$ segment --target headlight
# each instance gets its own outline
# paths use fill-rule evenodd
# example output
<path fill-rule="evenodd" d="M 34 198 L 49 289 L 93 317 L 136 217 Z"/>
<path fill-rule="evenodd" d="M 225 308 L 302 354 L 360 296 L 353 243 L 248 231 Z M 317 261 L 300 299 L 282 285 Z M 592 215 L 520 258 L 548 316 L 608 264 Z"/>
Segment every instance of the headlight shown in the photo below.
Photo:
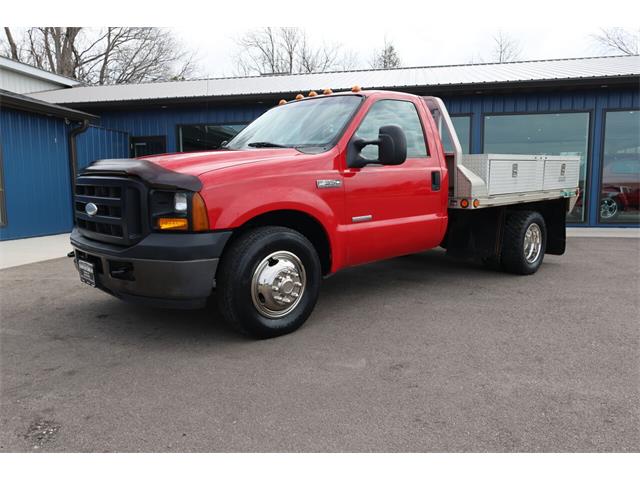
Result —
<path fill-rule="evenodd" d="M 188 207 L 187 198 L 187 194 L 185 193 L 176 193 L 174 196 L 174 211 L 178 213 L 183 213 L 187 212 Z"/>
<path fill-rule="evenodd" d="M 151 192 L 150 207 L 152 228 L 163 231 L 188 231 L 197 232 L 209 230 L 208 217 L 208 213 L 202 197 L 198 193 L 155 190 Z"/>

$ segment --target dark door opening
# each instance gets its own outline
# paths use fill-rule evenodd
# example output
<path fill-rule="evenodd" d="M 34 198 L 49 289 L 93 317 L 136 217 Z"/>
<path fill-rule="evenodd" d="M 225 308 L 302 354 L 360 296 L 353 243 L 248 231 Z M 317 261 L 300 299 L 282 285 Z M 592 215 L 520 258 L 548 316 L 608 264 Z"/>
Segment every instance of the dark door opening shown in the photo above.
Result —
<path fill-rule="evenodd" d="M 131 137 L 131 157 L 133 158 L 142 156 L 166 153 L 166 136 L 148 136 L 146 137 Z"/>

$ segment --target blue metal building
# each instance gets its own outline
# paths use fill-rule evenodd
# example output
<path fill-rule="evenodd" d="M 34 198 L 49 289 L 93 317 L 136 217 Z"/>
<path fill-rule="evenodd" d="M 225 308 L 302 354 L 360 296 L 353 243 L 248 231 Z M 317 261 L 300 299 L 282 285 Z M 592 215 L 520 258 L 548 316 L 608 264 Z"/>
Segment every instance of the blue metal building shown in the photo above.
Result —
<path fill-rule="evenodd" d="M 97 118 L 85 113 L 35 100 L 25 96 L 0 90 L 0 135 L 2 146 L 0 157 L 2 164 L 2 198 L 0 220 L 0 236 L 1 240 L 59 233 L 69 231 L 73 224 L 71 209 L 71 176 L 69 146 L 69 137 L 78 121 L 88 121 Z"/>
<path fill-rule="evenodd" d="M 640 222 L 640 211 L 634 196 L 640 184 L 640 57 L 626 56 L 492 64 L 428 67 L 296 75 L 284 75 L 99 87 L 76 87 L 32 94 L 33 98 L 88 112 L 96 116 L 89 128 L 76 139 L 76 165 L 78 169 L 99 158 L 127 157 L 155 153 L 201 150 L 215 148 L 282 98 L 290 99 L 297 94 L 328 87 L 336 91 L 347 89 L 356 84 L 368 89 L 392 89 L 443 97 L 451 113 L 465 149 L 471 153 L 494 152 L 565 154 L 580 154 L 583 162 L 581 188 L 584 193 L 576 212 L 568 219 L 575 226 L 616 226 L 637 227 Z M 25 225 L 9 226 L 2 238 L 39 234 Z M 71 226 L 66 215 L 52 216 L 50 232 L 63 231 Z M 22 125 L 27 137 L 46 127 L 32 123 Z M 65 151 L 53 150 L 62 157 Z"/>

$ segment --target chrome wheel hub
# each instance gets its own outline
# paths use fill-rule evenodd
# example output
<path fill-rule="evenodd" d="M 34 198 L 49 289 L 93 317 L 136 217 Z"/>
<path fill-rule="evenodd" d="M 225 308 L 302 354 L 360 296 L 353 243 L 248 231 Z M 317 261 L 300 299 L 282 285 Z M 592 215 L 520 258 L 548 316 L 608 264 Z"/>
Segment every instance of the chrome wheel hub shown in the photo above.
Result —
<path fill-rule="evenodd" d="M 297 256 L 287 251 L 277 251 L 265 257 L 258 265 L 253 274 L 251 285 L 251 291 L 253 304 L 260 314 L 268 318 L 275 319 L 283 317 L 296 308 L 303 296 L 306 284 L 306 274 L 303 264 Z"/>
<path fill-rule="evenodd" d="M 540 256 L 542 248 L 542 231 L 537 223 L 530 224 L 525 233 L 524 242 L 524 253 L 526 261 L 531 264 L 536 262 Z"/>
<path fill-rule="evenodd" d="M 606 198 L 601 200 L 601 208 L 600 213 L 601 217 L 606 219 L 611 218 L 615 216 L 618 210 L 618 206 L 615 200 L 610 198 Z"/>

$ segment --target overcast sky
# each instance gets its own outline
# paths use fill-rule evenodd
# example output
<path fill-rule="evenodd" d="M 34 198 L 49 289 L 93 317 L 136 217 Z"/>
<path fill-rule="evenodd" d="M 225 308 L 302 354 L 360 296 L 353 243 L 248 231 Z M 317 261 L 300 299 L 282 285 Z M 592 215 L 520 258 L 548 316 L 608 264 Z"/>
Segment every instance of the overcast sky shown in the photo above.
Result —
<path fill-rule="evenodd" d="M 217 2 L 209 0 L 182 0 L 170 8 L 159 8 L 159 0 L 110 0 L 106 9 L 103 4 L 93 3 L 86 8 L 60 8 L 59 3 L 48 0 L 31 0 L 27 9 L 19 2 L 4 2 L 2 12 L 7 25 L 91 25 L 98 21 L 102 24 L 120 25 L 124 22 L 134 25 L 185 25 L 171 28 L 187 48 L 198 52 L 198 77 L 232 76 L 237 73 L 233 58 L 238 49 L 235 42 L 251 25 L 303 23 L 314 45 L 339 43 L 359 58 L 360 68 L 367 68 L 372 52 L 383 45 L 385 37 L 396 46 L 404 66 L 421 66 L 469 63 L 472 59 L 490 61 L 493 47 L 492 37 L 500 29 L 520 43 L 522 60 L 593 56 L 605 54 L 591 37 L 602 26 L 621 26 L 633 31 L 638 29 L 639 2 L 632 0 L 539 0 L 533 2 L 519 2 L 511 0 L 462 0 L 432 2 L 416 0 L 368 0 L 364 2 L 336 1 L 309 3 L 298 0 L 243 0 L 239 2 Z"/>
<path fill-rule="evenodd" d="M 374 48 L 381 48 L 385 37 L 395 45 L 401 57 L 403 66 L 418 66 L 469 63 L 472 58 L 490 60 L 493 43 L 492 37 L 497 32 L 496 27 L 478 27 L 468 26 L 457 29 L 455 34 L 451 34 L 451 27 L 444 24 L 429 27 L 379 28 L 354 30 L 342 27 L 333 29 L 326 27 L 307 27 L 306 30 L 315 44 L 338 42 L 343 48 L 353 51 L 360 60 L 360 68 L 368 68 L 368 61 Z M 518 41 L 522 51 L 520 56 L 522 60 L 575 57 L 599 55 L 603 53 L 590 36 L 599 30 L 592 26 L 565 25 L 549 28 L 503 28 L 502 31 Z M 238 49 L 234 40 L 243 35 L 244 29 L 236 27 L 222 27 L 217 23 L 215 29 L 172 28 L 185 46 L 198 52 L 198 75 L 203 77 L 230 76 L 236 73 L 233 58 Z"/>

